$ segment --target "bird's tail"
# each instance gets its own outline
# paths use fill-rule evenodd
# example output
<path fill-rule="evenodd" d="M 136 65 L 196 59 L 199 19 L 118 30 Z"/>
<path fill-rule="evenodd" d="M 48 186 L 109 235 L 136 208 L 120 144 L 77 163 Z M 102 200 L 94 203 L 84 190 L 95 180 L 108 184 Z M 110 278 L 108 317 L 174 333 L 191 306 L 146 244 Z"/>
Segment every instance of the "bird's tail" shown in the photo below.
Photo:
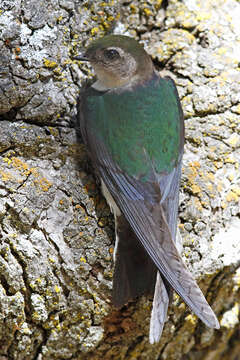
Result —
<path fill-rule="evenodd" d="M 114 306 L 120 307 L 127 303 L 127 302 L 143 295 L 153 295 L 157 272 L 157 268 L 141 244 L 123 215 L 116 216 L 116 237 L 118 237 L 117 245 L 117 249 L 115 249 L 115 268 L 113 282 L 113 296 L 112 298 Z"/>
<path fill-rule="evenodd" d="M 164 324 L 166 320 L 168 307 L 169 303 L 169 296 L 165 285 L 163 281 L 159 272 L 157 272 L 157 278 L 156 282 L 153 302 L 152 307 L 149 336 L 149 342 L 152 344 L 159 341 L 163 330 Z"/>
<path fill-rule="evenodd" d="M 154 296 L 151 315 L 149 335 L 149 342 L 152 344 L 159 342 L 163 329 L 165 323 L 167 319 L 167 315 L 168 307 L 172 300 L 173 293 L 173 289 L 169 285 L 164 278 L 161 277 L 160 272 L 157 272 L 157 278 L 155 287 Z M 177 227 L 176 241 L 176 245 L 179 252 L 179 254 L 182 250 L 182 242 L 181 235 Z"/>

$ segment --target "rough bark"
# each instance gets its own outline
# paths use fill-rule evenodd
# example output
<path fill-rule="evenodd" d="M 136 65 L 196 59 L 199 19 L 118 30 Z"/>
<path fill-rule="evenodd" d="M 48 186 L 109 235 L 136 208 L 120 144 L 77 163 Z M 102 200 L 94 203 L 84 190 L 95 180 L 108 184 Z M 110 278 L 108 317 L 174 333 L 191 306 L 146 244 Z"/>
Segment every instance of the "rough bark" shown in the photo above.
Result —
<path fill-rule="evenodd" d="M 104 2 L 56 0 L 41 1 L 31 0 L 3 0 L 0 4 L 0 261 L 0 359 L 101 359 L 239 360 L 240 246 L 240 179 L 239 175 L 240 153 L 240 75 L 239 66 L 240 30 L 239 24 L 240 4 L 237 0 L 132 1 L 122 3 L 120 8 L 115 1 Z M 151 299 L 142 298 L 117 311 L 111 307 L 111 293 L 113 266 L 112 257 L 114 226 L 113 219 L 96 182 L 83 145 L 77 142 L 71 119 L 76 115 L 76 101 L 82 81 L 92 73 L 84 64 L 80 69 L 72 56 L 93 37 L 101 36 L 112 28 L 116 19 L 115 33 L 125 33 L 143 41 L 159 70 L 168 71 L 177 83 L 186 118 L 186 142 L 180 204 L 180 229 L 183 238 L 185 259 L 222 323 L 219 332 L 208 329 L 193 316 L 177 296 L 169 310 L 169 318 L 160 343 L 152 346 L 148 342 L 148 334 Z"/>

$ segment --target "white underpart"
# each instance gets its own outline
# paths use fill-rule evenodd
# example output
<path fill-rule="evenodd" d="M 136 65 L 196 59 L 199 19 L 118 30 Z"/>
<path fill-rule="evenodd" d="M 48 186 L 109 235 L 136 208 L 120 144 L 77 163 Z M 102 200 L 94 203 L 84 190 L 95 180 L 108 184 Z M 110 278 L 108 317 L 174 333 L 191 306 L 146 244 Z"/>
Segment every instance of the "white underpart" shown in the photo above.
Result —
<path fill-rule="evenodd" d="M 153 302 L 150 322 L 149 341 L 152 345 L 153 344 L 159 341 L 162 333 L 165 321 L 166 321 L 169 302 L 169 299 L 168 294 L 163 281 L 159 272 L 158 270 L 157 274 L 157 278 L 156 282 Z"/>
<path fill-rule="evenodd" d="M 117 216 L 119 216 L 121 215 L 121 211 L 120 210 L 116 204 L 112 196 L 106 186 L 102 179 L 101 180 L 101 188 L 103 195 L 105 198 L 110 208 L 112 213 L 114 214 L 115 222 L 115 244 L 113 256 L 114 261 L 115 263 L 117 250 L 119 239 L 117 233 Z"/>

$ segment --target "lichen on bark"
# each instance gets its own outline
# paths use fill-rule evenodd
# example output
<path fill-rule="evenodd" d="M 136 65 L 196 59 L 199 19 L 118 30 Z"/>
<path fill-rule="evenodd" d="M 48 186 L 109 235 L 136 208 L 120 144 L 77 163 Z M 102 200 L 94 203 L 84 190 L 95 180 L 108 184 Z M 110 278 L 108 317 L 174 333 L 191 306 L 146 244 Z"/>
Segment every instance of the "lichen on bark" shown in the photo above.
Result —
<path fill-rule="evenodd" d="M 240 152 L 240 116 L 239 21 L 240 3 L 236 0 L 197 1 L 192 0 L 142 1 L 123 2 L 120 7 L 117 1 L 69 1 L 3 0 L 0 6 L 0 176 L 0 359 L 109 359 L 236 360 L 239 355 L 238 331 L 239 327 L 240 278 L 239 211 L 240 199 L 239 176 Z M 111 294 L 113 267 L 114 225 L 112 215 L 101 194 L 83 144 L 77 140 L 73 125 L 79 88 L 84 80 L 92 75 L 92 70 L 84 64 L 80 69 L 73 57 L 94 38 L 113 30 L 132 36 L 141 41 L 152 57 L 157 69 L 169 73 L 176 81 L 185 113 L 186 141 L 180 201 L 179 224 L 184 243 L 183 256 L 218 316 L 221 324 L 219 332 L 208 329 L 190 313 L 184 303 L 176 296 L 169 310 L 168 319 L 160 343 L 153 346 L 148 344 L 148 333 L 151 299 L 141 298 L 118 311 L 111 306 Z"/>

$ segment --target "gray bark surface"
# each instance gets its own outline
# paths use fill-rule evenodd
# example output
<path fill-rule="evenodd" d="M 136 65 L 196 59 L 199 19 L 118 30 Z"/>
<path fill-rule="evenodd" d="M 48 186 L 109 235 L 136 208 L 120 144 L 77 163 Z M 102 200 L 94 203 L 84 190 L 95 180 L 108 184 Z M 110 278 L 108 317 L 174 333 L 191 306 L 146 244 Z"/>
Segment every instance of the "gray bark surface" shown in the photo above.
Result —
<path fill-rule="evenodd" d="M 100 359 L 197 360 L 240 360 L 239 330 L 240 286 L 240 71 L 239 63 L 240 33 L 240 3 L 236 0 L 200 0 L 139 1 L 123 2 L 120 7 L 115 0 L 105 2 L 54 0 L 43 1 L 29 0 L 2 0 L 0 4 L 0 289 L 0 360 Z M 113 269 L 114 223 L 112 215 L 101 194 L 83 145 L 77 139 L 72 120 L 76 114 L 76 103 L 80 86 L 85 78 L 92 76 L 91 69 L 71 59 L 93 38 L 102 36 L 115 26 L 115 33 L 123 33 L 141 40 L 160 71 L 170 74 L 176 81 L 185 113 L 186 137 L 179 215 L 179 225 L 184 245 L 183 256 L 222 324 L 218 332 L 207 328 L 191 314 L 179 297 L 175 296 L 160 343 L 153 346 L 148 343 L 149 320 L 152 300 L 143 297 L 118 311 L 111 306 L 111 293 Z"/>

